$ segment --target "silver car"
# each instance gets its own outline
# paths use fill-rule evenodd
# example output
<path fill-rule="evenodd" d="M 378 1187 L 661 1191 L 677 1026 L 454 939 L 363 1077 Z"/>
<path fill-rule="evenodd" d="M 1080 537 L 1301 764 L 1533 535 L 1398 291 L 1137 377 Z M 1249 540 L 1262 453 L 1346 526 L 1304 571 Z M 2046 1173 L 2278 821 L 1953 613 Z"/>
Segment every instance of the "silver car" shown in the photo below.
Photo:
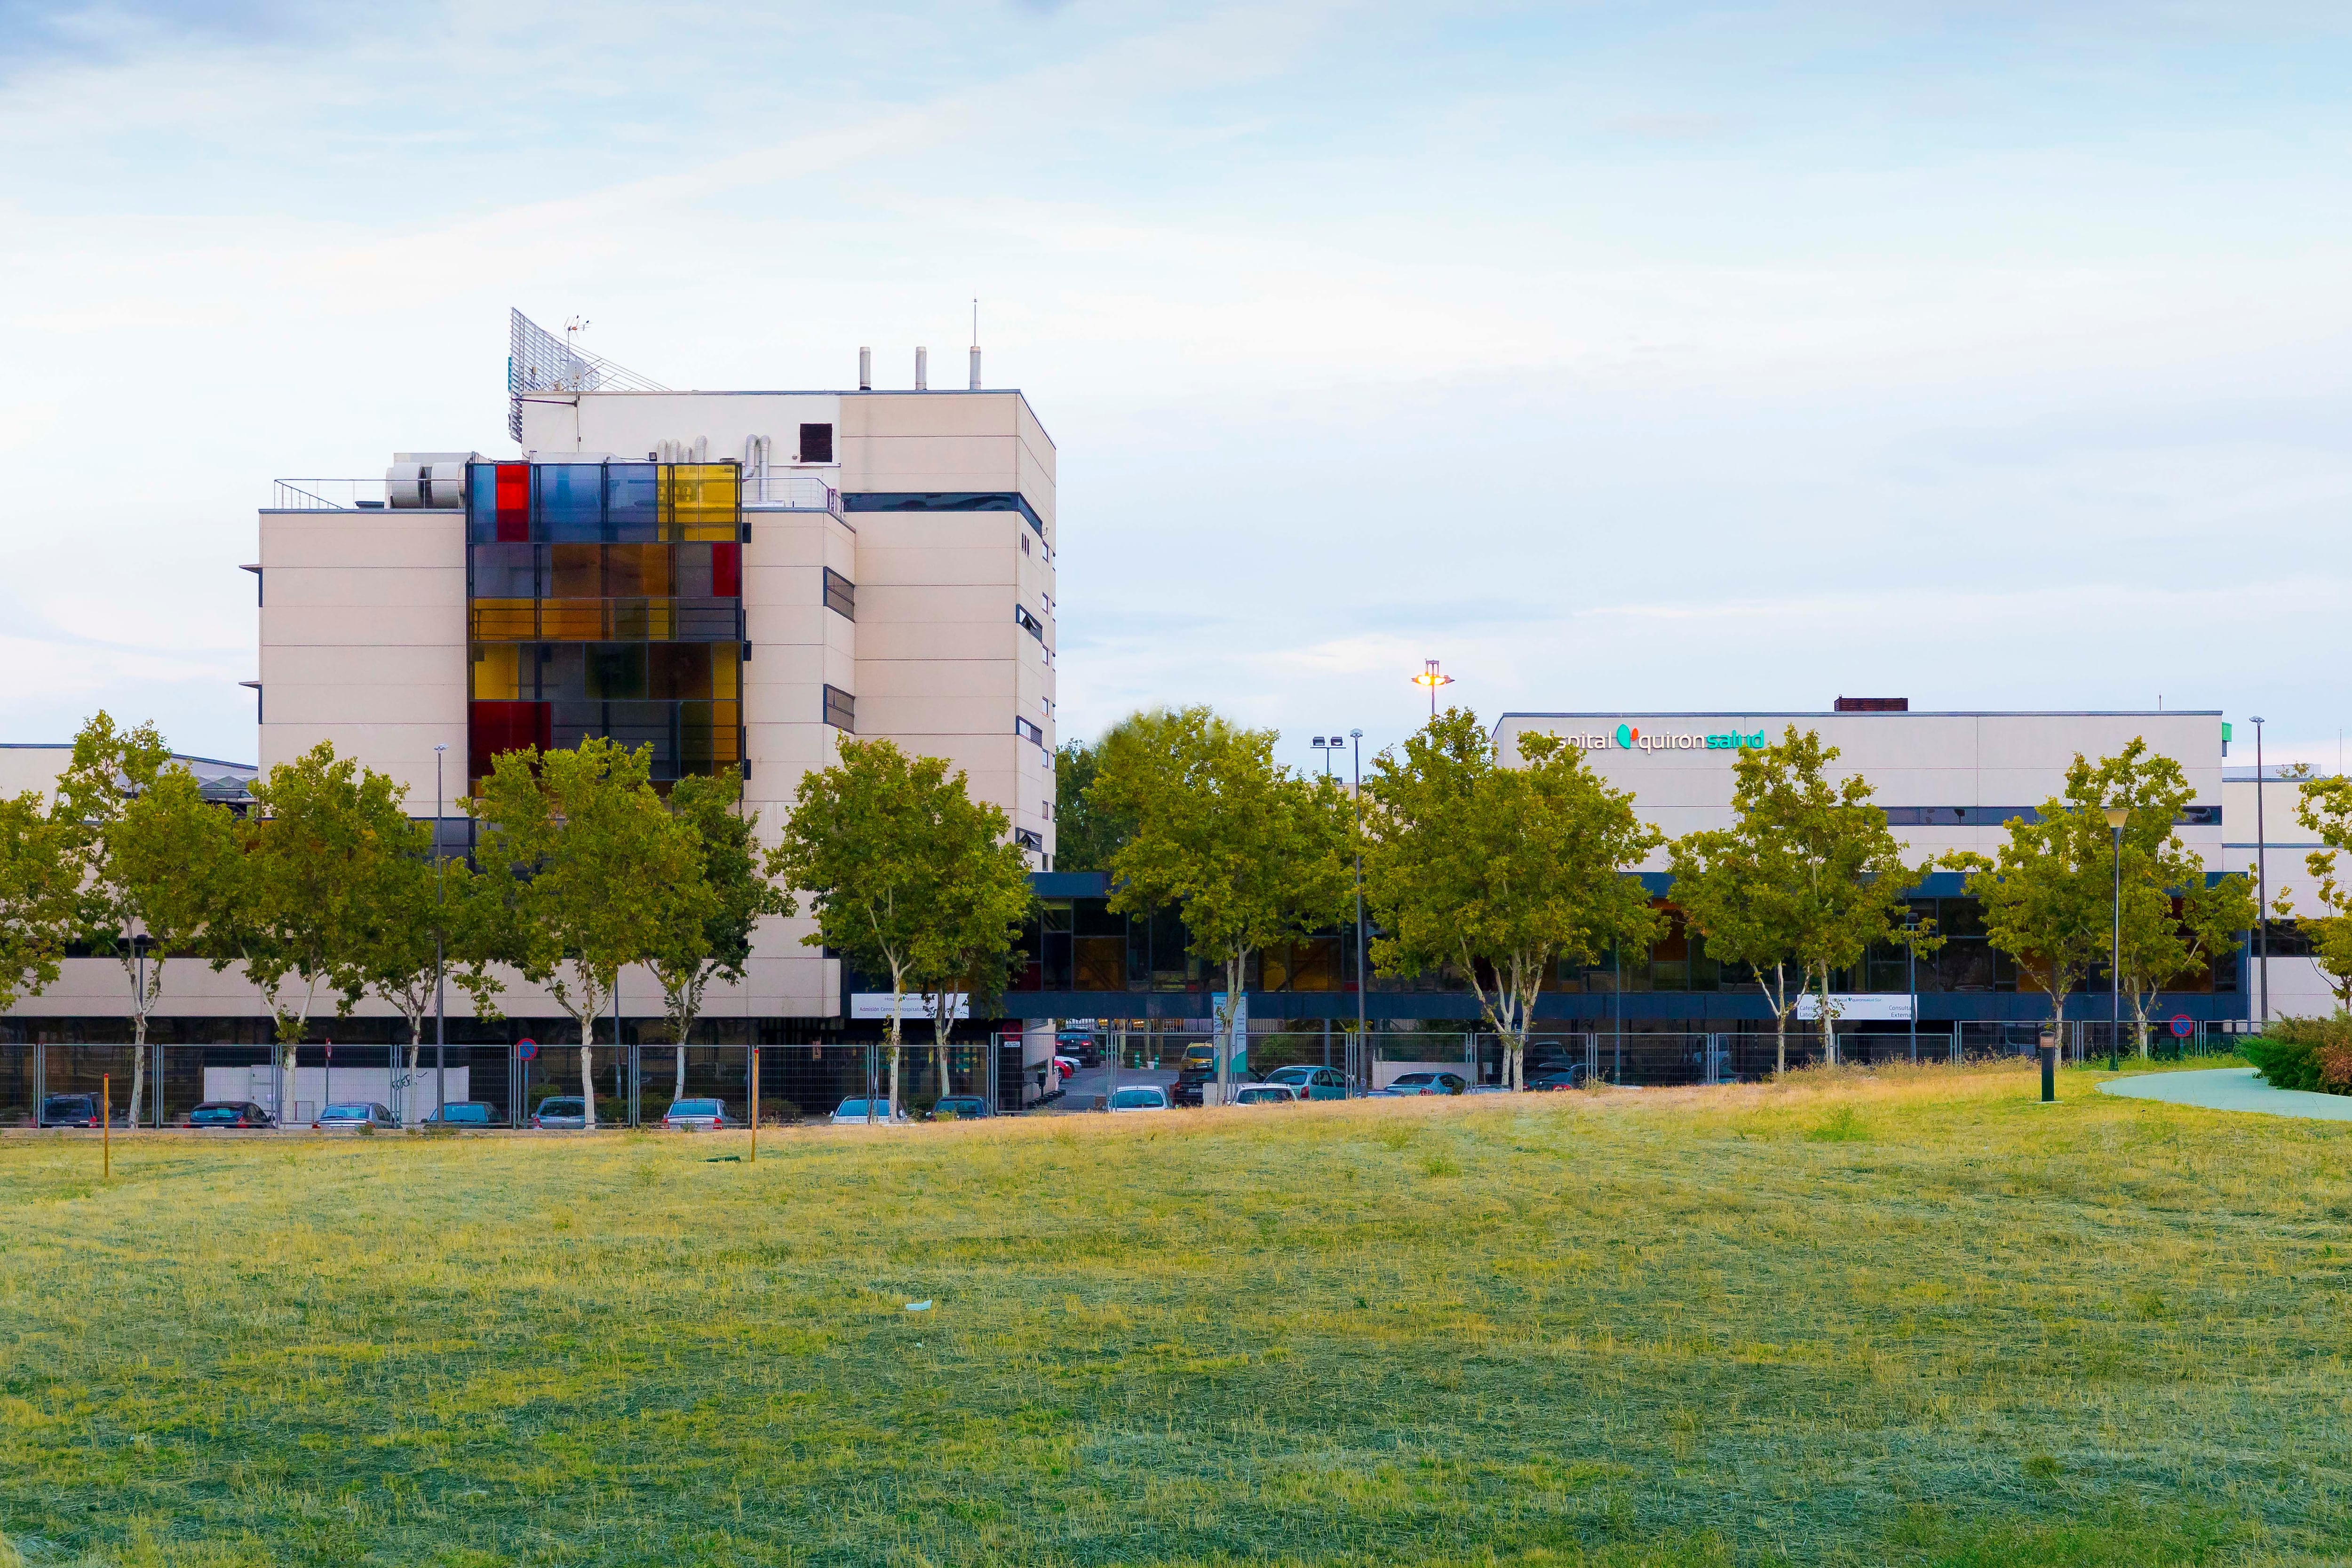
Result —
<path fill-rule="evenodd" d="M 674 1101 L 663 1118 L 662 1125 L 665 1130 L 690 1131 L 710 1131 L 740 1127 L 743 1123 L 729 1115 L 723 1102 L 716 1099 L 692 1099 Z"/>
<path fill-rule="evenodd" d="M 319 1111 L 312 1124 L 312 1131 L 355 1131 L 366 1129 L 383 1131 L 396 1129 L 398 1123 L 385 1106 L 375 1102 L 346 1102 L 328 1105 Z"/>
<path fill-rule="evenodd" d="M 869 1102 L 861 1097 L 843 1100 L 830 1117 L 830 1124 L 836 1126 L 906 1126 L 910 1120 L 903 1110 L 892 1114 L 887 1100 L 877 1100 L 871 1102 L 871 1115 L 868 1110 Z"/>

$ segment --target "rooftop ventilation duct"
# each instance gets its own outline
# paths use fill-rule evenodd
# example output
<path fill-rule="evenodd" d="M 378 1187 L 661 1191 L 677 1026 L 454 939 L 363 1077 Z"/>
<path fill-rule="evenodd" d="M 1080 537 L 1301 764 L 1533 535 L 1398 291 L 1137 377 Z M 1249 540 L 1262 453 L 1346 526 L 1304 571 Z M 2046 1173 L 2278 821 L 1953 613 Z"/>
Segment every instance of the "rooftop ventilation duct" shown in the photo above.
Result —
<path fill-rule="evenodd" d="M 395 452 L 392 467 L 386 470 L 386 499 L 394 509 L 459 510 L 463 508 L 467 467 L 478 454 L 470 452 Z"/>

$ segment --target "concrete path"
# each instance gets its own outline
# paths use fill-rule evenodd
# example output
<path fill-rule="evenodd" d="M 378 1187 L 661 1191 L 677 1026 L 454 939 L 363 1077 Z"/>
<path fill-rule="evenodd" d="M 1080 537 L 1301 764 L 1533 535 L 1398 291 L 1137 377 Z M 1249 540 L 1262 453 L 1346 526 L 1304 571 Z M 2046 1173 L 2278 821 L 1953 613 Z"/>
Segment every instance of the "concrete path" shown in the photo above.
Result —
<path fill-rule="evenodd" d="M 2352 1097 L 2277 1089 L 2261 1081 L 2252 1067 L 2130 1076 L 2098 1084 L 2100 1093 L 2214 1109 L 2323 1120 L 2352 1121 Z"/>

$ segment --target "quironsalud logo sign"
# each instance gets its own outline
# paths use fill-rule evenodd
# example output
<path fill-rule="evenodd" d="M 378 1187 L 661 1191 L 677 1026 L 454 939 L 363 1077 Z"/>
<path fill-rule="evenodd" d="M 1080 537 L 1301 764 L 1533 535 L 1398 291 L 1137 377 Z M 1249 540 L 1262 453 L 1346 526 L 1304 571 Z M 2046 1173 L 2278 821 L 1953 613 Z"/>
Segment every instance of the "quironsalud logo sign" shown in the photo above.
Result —
<path fill-rule="evenodd" d="M 1717 733 L 1693 732 L 1651 733 L 1629 723 L 1621 723 L 1612 734 L 1594 733 L 1565 737 L 1570 742 L 1588 751 L 1616 749 L 1650 752 L 1693 750 L 1720 750 L 1761 749 L 1766 745 L 1764 731 L 1745 732 L 1738 731 Z"/>

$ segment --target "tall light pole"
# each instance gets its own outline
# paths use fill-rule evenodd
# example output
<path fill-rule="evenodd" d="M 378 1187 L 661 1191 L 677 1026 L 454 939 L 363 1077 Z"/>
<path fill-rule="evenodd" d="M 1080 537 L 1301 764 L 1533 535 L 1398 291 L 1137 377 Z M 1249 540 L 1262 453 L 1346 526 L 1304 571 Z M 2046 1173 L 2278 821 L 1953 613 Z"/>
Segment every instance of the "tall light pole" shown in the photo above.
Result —
<path fill-rule="evenodd" d="M 446 1113 L 446 999 L 444 940 L 443 928 L 446 878 L 446 856 L 443 845 L 442 821 L 446 800 L 443 770 L 446 743 L 436 743 L 436 802 L 434 836 L 436 877 L 436 1117 L 446 1125 L 448 1120 Z"/>
<path fill-rule="evenodd" d="M 1412 678 L 1413 683 L 1426 687 L 1430 691 L 1431 717 L 1433 723 L 1437 714 L 1437 692 L 1441 686 L 1453 683 L 1454 678 L 1440 673 L 1440 660 L 1432 658 L 1424 661 L 1424 671 Z"/>
<path fill-rule="evenodd" d="M 1371 1090 L 1373 1075 L 1367 1026 L 1367 979 L 1366 940 L 1362 890 L 1362 865 L 1360 841 L 1354 858 L 1355 890 L 1355 925 L 1358 978 L 1358 1052 L 1363 1089 L 1368 1093 Z M 1360 839 L 1361 821 L 1360 791 L 1360 742 L 1363 732 L 1359 729 L 1350 730 L 1349 737 L 1353 746 L 1354 809 Z"/>
<path fill-rule="evenodd" d="M 2263 727 L 2265 721 L 2262 716 L 2251 717 L 2256 730 L 2257 758 L 2256 781 L 2257 830 L 2257 915 L 2256 940 L 2261 1024 L 2266 1027 L 2268 1020 L 2267 952 L 2266 837 L 2264 821 L 2265 788 L 2263 763 Z"/>
<path fill-rule="evenodd" d="M 1310 745 L 1323 753 L 1326 777 L 1331 777 L 1333 753 L 1348 746 L 1348 741 L 1335 731 L 1328 736 L 1318 735 L 1311 740 Z"/>
<path fill-rule="evenodd" d="M 2114 885 L 2113 899 L 2113 931 L 2111 951 L 2111 1004 L 2109 1071 L 2114 1072 L 2119 1069 L 2117 1036 L 2119 1031 L 2120 1007 L 2120 846 L 2129 810 L 2120 805 L 2105 807 L 2105 817 L 2111 830 Z"/>

